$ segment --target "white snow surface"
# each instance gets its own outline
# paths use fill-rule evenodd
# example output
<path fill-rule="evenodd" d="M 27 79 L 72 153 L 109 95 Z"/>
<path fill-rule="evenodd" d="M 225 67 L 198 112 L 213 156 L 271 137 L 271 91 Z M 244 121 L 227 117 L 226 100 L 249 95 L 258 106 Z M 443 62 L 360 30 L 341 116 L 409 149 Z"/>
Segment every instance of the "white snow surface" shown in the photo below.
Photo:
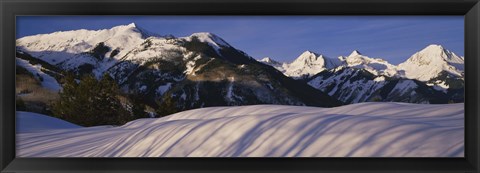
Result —
<path fill-rule="evenodd" d="M 50 131 L 50 130 L 69 129 L 78 129 L 83 127 L 52 117 L 49 116 L 36 113 L 29 112 L 17 111 L 16 120 L 17 124 L 16 129 L 17 133 L 29 133 L 40 132 L 45 130 Z"/>
<path fill-rule="evenodd" d="M 62 87 L 57 81 L 55 78 L 47 74 L 42 71 L 42 67 L 40 64 L 34 65 L 29 63 L 29 61 L 18 58 L 16 58 L 16 64 L 24 68 L 35 76 L 35 78 L 39 79 L 40 77 L 44 80 L 41 80 L 41 85 L 46 88 L 53 91 L 59 91 L 63 88 Z"/>
<path fill-rule="evenodd" d="M 52 129 L 39 131 L 17 131 L 17 156 L 22 157 L 464 157 L 464 104 L 428 105 L 397 103 L 391 103 L 362 103 L 333 108 L 325 108 L 294 106 L 266 105 L 203 108 L 181 112 L 163 118 L 135 120 L 119 127 L 58 129 L 57 124 L 46 124 Z M 24 121 L 33 124 L 43 124 L 43 121 L 34 121 L 36 116 L 18 118 L 20 129 L 25 125 Z"/>

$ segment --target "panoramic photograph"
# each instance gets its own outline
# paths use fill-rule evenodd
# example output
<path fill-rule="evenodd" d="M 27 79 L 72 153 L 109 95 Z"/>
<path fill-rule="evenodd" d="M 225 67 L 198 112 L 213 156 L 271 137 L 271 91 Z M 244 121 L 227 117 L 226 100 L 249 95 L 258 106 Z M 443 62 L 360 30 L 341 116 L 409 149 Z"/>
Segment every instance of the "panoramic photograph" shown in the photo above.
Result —
<path fill-rule="evenodd" d="M 464 76 L 464 16 L 16 16 L 16 157 L 464 157 Z"/>

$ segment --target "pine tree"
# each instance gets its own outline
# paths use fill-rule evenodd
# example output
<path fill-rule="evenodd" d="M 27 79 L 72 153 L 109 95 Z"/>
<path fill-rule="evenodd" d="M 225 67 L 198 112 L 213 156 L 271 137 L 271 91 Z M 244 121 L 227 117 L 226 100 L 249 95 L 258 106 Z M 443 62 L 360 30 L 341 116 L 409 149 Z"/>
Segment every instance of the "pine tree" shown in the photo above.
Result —
<path fill-rule="evenodd" d="M 135 118 L 135 119 L 144 118 L 149 118 L 149 115 L 145 111 L 146 107 L 145 104 L 137 102 L 134 102 L 132 106 L 132 113 Z"/>
<path fill-rule="evenodd" d="M 63 88 L 59 94 L 59 100 L 53 103 L 52 108 L 52 110 L 55 116 L 61 119 L 68 120 L 66 121 L 76 122 L 76 117 L 75 116 L 77 112 L 75 109 L 79 106 L 75 106 L 75 104 L 79 98 L 77 96 L 76 98 L 78 84 L 76 83 L 74 75 L 71 73 L 67 73 L 69 74 L 63 75 L 65 76 L 62 81 L 63 83 Z M 69 115 L 68 117 L 65 115 Z"/>
<path fill-rule="evenodd" d="M 132 116 L 136 118 L 134 119 L 144 118 L 148 118 L 150 117 L 146 111 L 146 106 L 140 98 L 141 96 L 142 98 L 141 94 L 137 93 L 130 95 L 130 97 L 129 98 L 132 103 L 132 109 L 131 107 Z"/>
<path fill-rule="evenodd" d="M 178 107 L 177 109 L 176 104 L 170 94 L 163 99 L 163 101 L 159 106 L 159 107 L 156 112 L 159 117 L 163 117 L 169 115 L 179 112 Z"/>
<path fill-rule="evenodd" d="M 70 74 L 65 77 L 63 89 L 59 94 L 59 100 L 53 104 L 52 109 L 53 112 L 56 117 L 66 120 L 79 125 L 85 126 L 108 125 L 120 125 L 132 120 L 132 116 L 129 113 L 123 106 L 117 96 L 121 93 L 118 86 L 115 82 L 108 74 L 103 76 L 99 82 L 93 75 L 85 75 L 78 84 L 73 75 Z"/>

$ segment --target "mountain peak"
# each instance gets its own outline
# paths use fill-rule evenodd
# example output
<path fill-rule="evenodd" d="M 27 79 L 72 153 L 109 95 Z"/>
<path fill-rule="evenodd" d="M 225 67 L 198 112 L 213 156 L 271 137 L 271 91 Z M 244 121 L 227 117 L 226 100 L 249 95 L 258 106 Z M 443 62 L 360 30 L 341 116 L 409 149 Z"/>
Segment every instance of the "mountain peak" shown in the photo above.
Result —
<path fill-rule="evenodd" d="M 262 59 L 259 61 L 266 62 L 268 63 L 269 62 L 275 61 L 271 59 L 272 58 L 266 57 Z"/>
<path fill-rule="evenodd" d="M 212 38 L 216 36 L 215 34 L 208 32 L 195 32 L 197 33 L 192 33 L 190 37 L 194 36 L 199 37 L 210 37 Z"/>
<path fill-rule="evenodd" d="M 422 81 L 426 81 L 438 76 L 439 76 L 442 71 L 445 71 L 456 76 L 462 76 L 464 68 L 464 59 L 451 52 L 440 45 L 435 44 L 431 44 L 426 47 L 418 52 L 414 54 L 406 61 L 400 64 L 399 68 L 404 70 L 406 72 L 405 75 L 407 78 L 416 79 Z"/>
<path fill-rule="evenodd" d="M 283 64 L 279 62 L 270 58 L 271 57 L 266 57 L 258 61 L 260 62 L 268 65 L 273 66 L 277 68 Z"/>
<path fill-rule="evenodd" d="M 136 27 L 136 24 L 132 22 L 133 23 L 131 23 L 126 26 L 131 27 Z"/>
<path fill-rule="evenodd" d="M 310 51 L 306 50 L 308 51 L 303 52 L 300 56 L 295 59 L 293 63 L 297 62 L 298 63 L 311 63 L 318 60 L 320 58 L 322 58 L 323 61 L 323 55 L 315 53 L 315 52 Z"/>
<path fill-rule="evenodd" d="M 219 49 L 221 46 L 226 47 L 231 47 L 229 44 L 220 37 L 212 33 L 208 32 L 198 32 L 190 35 L 187 39 L 190 40 L 195 37 L 196 38 L 201 42 L 204 42 L 209 44 L 213 46 L 217 49 Z"/>
<path fill-rule="evenodd" d="M 443 53 L 447 53 L 445 48 L 443 46 L 435 44 L 430 44 L 432 45 L 429 45 L 420 51 L 420 53 L 430 53 L 428 54 L 436 53 L 434 54 L 439 55 Z"/>
<path fill-rule="evenodd" d="M 442 45 L 436 44 L 432 44 L 428 45 L 425 49 L 444 49 Z"/>
<path fill-rule="evenodd" d="M 311 51 L 305 51 L 297 58 L 291 63 L 290 64 L 286 64 L 285 75 L 295 78 L 301 78 L 310 77 L 324 70 L 334 68 L 341 64 L 339 60 L 329 58 L 324 56 L 325 55 L 315 53 Z"/>
<path fill-rule="evenodd" d="M 349 57 L 354 56 L 363 55 L 357 50 L 356 50 L 352 51 L 352 52 L 349 56 Z"/>
<path fill-rule="evenodd" d="M 442 61 L 458 63 L 463 63 L 463 59 L 459 57 L 452 52 L 451 52 L 443 47 L 443 46 L 435 44 L 430 44 L 432 45 L 429 45 L 415 54 L 418 55 L 409 59 L 409 60 L 416 61 L 421 61 L 419 60 L 426 61 Z"/>
<path fill-rule="evenodd" d="M 208 38 L 212 40 L 222 40 L 223 42 L 223 39 L 222 39 L 218 36 L 210 32 L 198 32 L 191 34 L 190 37 L 196 37 L 200 39 L 204 39 Z"/>
<path fill-rule="evenodd" d="M 301 54 L 311 54 L 318 55 L 318 54 L 312 51 L 308 50 L 305 51 Z"/>
<path fill-rule="evenodd" d="M 155 37 L 162 37 L 161 35 L 154 33 L 140 27 L 135 23 L 132 22 L 132 23 L 125 25 L 121 25 L 113 27 L 110 29 L 106 29 L 114 32 L 115 32 L 127 35 L 136 33 L 140 34 L 142 39 L 143 39 L 154 36 Z"/>
<path fill-rule="evenodd" d="M 137 25 L 134 23 L 129 23 L 131 24 L 118 25 L 111 28 L 108 30 L 113 30 L 126 29 L 124 30 L 129 29 L 133 29 L 137 28 Z"/>

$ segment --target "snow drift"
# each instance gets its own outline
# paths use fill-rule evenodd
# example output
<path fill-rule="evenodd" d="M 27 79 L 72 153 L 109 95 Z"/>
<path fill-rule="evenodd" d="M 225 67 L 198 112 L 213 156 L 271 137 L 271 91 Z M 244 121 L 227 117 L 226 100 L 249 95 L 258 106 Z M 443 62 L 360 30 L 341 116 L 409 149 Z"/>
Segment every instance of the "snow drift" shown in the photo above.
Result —
<path fill-rule="evenodd" d="M 17 112 L 16 118 L 17 122 L 17 130 L 16 128 L 17 133 L 32 132 L 40 132 L 44 130 L 65 129 L 81 128 L 81 126 L 76 125 L 56 118 L 40 114 L 28 112 L 18 111 Z"/>
<path fill-rule="evenodd" d="M 18 157 L 213 157 L 464 157 L 464 104 L 432 105 L 424 105 L 400 103 L 361 103 L 333 108 L 267 105 L 204 108 L 181 112 L 167 117 L 155 119 L 139 119 L 118 127 L 61 127 L 64 122 L 53 123 L 46 121 L 36 121 L 36 119 L 45 119 L 43 115 L 18 112 L 18 117 L 17 146 Z M 24 128 L 36 123 L 47 124 L 52 128 L 40 130 L 33 128 Z"/>

